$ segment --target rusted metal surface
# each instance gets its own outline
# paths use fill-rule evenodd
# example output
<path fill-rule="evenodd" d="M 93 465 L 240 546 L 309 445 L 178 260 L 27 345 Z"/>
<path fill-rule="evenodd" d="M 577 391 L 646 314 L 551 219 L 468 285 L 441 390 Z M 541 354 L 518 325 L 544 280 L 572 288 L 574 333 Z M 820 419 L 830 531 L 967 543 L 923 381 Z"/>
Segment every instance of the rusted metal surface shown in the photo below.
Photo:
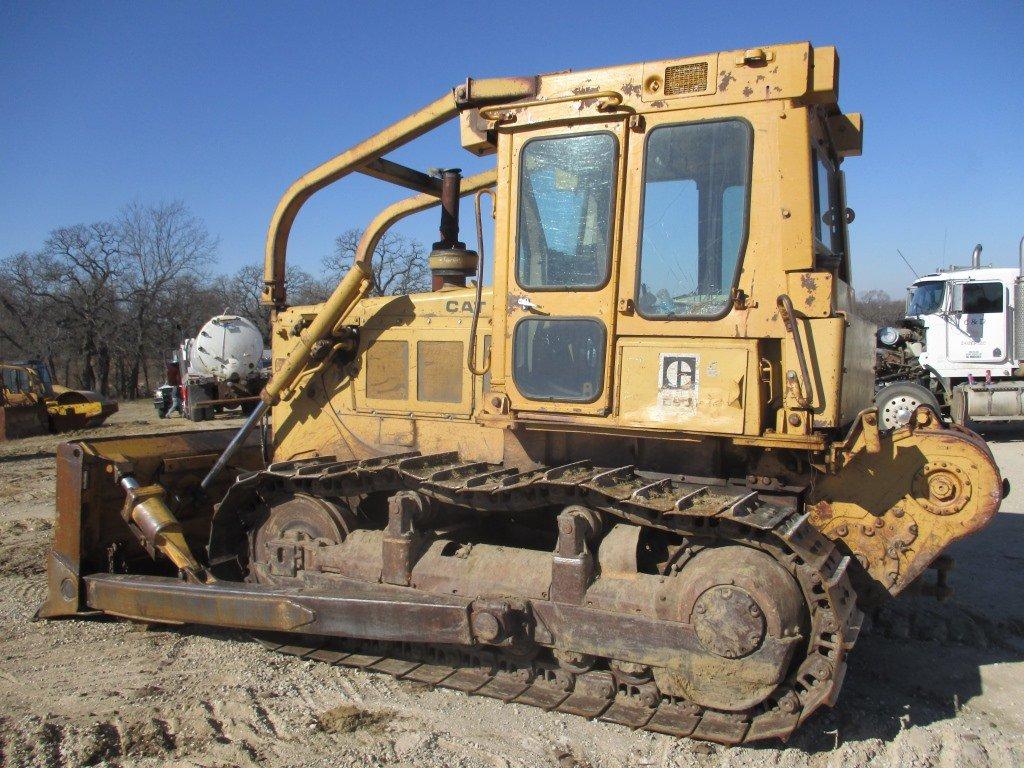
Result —
<path fill-rule="evenodd" d="M 207 624 L 253 630 L 298 632 L 345 637 L 359 637 L 390 641 L 472 644 L 468 606 L 464 601 L 441 601 L 410 591 L 393 595 L 378 585 L 332 582 L 330 594 L 284 594 L 264 586 L 222 583 L 207 585 L 189 584 L 173 578 L 107 574 L 86 577 L 87 605 L 93 609 L 138 620 Z"/>
<path fill-rule="evenodd" d="M 909 425 L 884 435 L 879 432 L 876 413 L 865 412 L 843 445 L 836 448 L 833 460 L 838 471 L 819 480 L 809 498 L 810 521 L 832 539 L 841 540 L 871 577 L 894 595 L 908 588 L 951 543 L 984 527 L 997 510 L 1002 499 L 1002 483 L 998 468 L 983 440 L 966 429 L 946 428 L 927 405 L 917 409 Z"/>
<path fill-rule="evenodd" d="M 407 167 L 384 158 L 378 158 L 365 164 L 358 169 L 360 173 L 404 187 L 425 194 L 440 197 L 442 193 L 441 181 L 435 177 Z"/>
<path fill-rule="evenodd" d="M 84 467 L 84 455 L 81 446 L 70 443 L 58 446 L 56 464 L 56 519 L 53 542 L 47 557 L 47 571 L 48 591 L 46 600 L 37 612 L 37 617 L 46 618 L 73 615 L 80 612 L 84 607 L 81 597 L 81 582 L 82 550 L 85 528 L 83 521 L 83 496 L 89 485 L 89 477 Z M 104 570 L 96 557 L 91 564 L 90 570 Z M 109 512 L 110 501 L 105 511 Z"/>
<path fill-rule="evenodd" d="M 750 493 L 696 492 L 670 479 L 652 482 L 627 468 L 608 470 L 583 463 L 523 472 L 463 460 L 453 453 L 430 456 L 405 455 L 362 462 L 333 462 L 329 458 L 276 464 L 261 474 L 242 476 L 235 487 L 246 491 L 226 497 L 214 526 L 231 526 L 231 510 L 241 512 L 263 499 L 277 499 L 233 536 L 254 542 L 240 553 L 260 585 L 226 581 L 197 585 L 169 577 L 87 573 L 84 609 L 154 621 L 190 622 L 327 637 L 363 638 L 374 651 L 351 662 L 399 675 L 418 669 L 432 682 L 641 727 L 681 733 L 692 727 L 702 737 L 730 743 L 764 735 L 785 735 L 816 707 L 832 700 L 859 622 L 845 574 L 846 565 L 796 512 L 774 508 Z M 533 553 L 541 569 L 516 548 L 471 543 L 476 527 L 446 526 L 456 538 L 444 540 L 432 533 L 461 508 L 539 510 L 560 498 L 566 501 L 550 551 Z M 392 494 L 390 521 L 384 531 L 358 529 L 358 519 L 323 499 L 371 492 Z M 623 532 L 632 528 L 665 537 L 674 554 L 647 574 L 632 549 L 640 540 Z M 603 557 L 610 572 L 596 574 L 592 560 L 608 530 L 617 531 Z M 323 651 L 325 639 L 308 648 L 299 638 L 278 644 L 290 652 Z M 824 574 L 826 590 L 810 603 L 813 574 Z M 701 616 L 710 609 L 724 629 L 716 636 Z M 789 552 L 796 551 L 811 570 L 792 569 Z M 821 637 L 831 648 L 829 659 L 812 652 Z M 445 644 L 442 673 L 432 643 Z M 602 521 L 607 514 L 622 521 L 609 529 Z M 487 598 L 502 593 L 530 598 Z M 797 651 L 796 670 L 785 676 Z"/>
<path fill-rule="evenodd" d="M 465 287 L 467 277 L 477 272 L 477 254 L 467 249 L 464 242 L 459 241 L 459 205 L 461 194 L 461 171 L 457 169 L 442 170 L 441 211 L 439 231 L 440 240 L 434 243 L 428 261 L 432 275 L 432 290 L 437 291 Z"/>
<path fill-rule="evenodd" d="M 172 502 L 172 509 L 182 527 L 184 538 L 195 551 L 207 542 L 213 500 L 196 495 L 201 474 L 207 463 L 196 464 L 193 458 L 218 454 L 232 437 L 233 430 L 211 430 L 119 438 L 103 438 L 61 444 L 57 451 L 56 518 L 53 543 L 47 565 L 49 593 L 38 614 L 43 617 L 66 616 L 89 610 L 82 600 L 81 575 L 130 568 L 138 572 L 177 575 L 178 569 L 167 561 L 155 562 L 126 524 L 122 516 L 126 495 L 118 483 L 118 476 L 130 474 L 141 484 L 152 484 L 159 476 L 161 489 Z M 258 441 L 250 440 L 235 458 L 236 468 L 252 470 L 263 466 Z M 212 491 L 219 499 L 234 476 L 219 483 Z"/>

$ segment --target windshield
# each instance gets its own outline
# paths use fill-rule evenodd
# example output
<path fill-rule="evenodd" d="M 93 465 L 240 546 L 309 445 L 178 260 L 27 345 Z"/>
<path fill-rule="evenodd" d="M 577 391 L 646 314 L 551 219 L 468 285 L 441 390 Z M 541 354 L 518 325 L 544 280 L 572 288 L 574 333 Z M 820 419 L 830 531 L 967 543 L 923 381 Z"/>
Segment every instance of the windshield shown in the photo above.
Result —
<path fill-rule="evenodd" d="M 922 283 L 911 288 L 908 300 L 907 316 L 916 316 L 936 313 L 941 308 L 945 283 L 940 281 Z"/>
<path fill-rule="evenodd" d="M 646 148 L 639 282 L 636 301 L 641 315 L 649 318 L 710 317 L 721 316 L 730 305 L 746 238 L 750 161 L 751 132 L 748 125 L 738 120 L 662 126 L 650 132 Z"/>

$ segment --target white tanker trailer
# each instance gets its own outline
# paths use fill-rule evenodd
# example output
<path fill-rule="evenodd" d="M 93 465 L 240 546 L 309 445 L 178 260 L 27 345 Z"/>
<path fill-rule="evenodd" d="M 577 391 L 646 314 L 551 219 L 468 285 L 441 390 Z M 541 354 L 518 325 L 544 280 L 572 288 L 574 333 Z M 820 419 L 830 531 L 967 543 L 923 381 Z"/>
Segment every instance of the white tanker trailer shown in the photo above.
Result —
<path fill-rule="evenodd" d="M 269 370 L 264 364 L 264 340 L 256 325 L 244 317 L 224 314 L 212 318 L 203 326 L 195 337 L 187 339 L 182 343 L 176 355 L 180 379 L 183 416 L 194 421 L 206 420 L 222 410 L 241 406 L 243 414 L 249 414 L 255 407 L 259 393 L 268 378 Z"/>

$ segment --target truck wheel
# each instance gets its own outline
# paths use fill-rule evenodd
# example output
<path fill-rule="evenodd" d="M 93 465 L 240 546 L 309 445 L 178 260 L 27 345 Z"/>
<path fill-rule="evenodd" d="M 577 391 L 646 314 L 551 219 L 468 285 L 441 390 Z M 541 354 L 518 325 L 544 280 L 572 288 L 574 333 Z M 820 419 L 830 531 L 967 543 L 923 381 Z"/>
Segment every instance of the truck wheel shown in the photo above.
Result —
<path fill-rule="evenodd" d="M 884 430 L 889 431 L 906 425 L 910 420 L 916 408 L 922 405 L 926 405 L 932 408 L 936 414 L 941 414 L 940 405 L 932 392 L 919 384 L 904 382 L 887 385 L 875 395 L 875 403 L 879 413 L 880 427 Z"/>

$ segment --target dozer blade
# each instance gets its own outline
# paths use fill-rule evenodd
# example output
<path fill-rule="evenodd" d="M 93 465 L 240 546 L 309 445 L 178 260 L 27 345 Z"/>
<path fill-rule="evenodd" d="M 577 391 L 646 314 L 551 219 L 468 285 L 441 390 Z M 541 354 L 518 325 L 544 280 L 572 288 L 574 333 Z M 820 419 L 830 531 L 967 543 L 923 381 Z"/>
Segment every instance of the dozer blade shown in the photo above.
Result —
<path fill-rule="evenodd" d="M 48 433 L 47 412 L 46 407 L 41 403 L 17 405 L 7 404 L 0 406 L 0 441 L 15 439 L 46 434 Z"/>
<path fill-rule="evenodd" d="M 165 558 L 154 561 L 144 542 L 134 535 L 123 517 L 125 494 L 117 480 L 128 475 L 143 485 L 159 483 L 180 524 L 185 540 L 194 551 L 204 551 L 215 501 L 222 497 L 238 471 L 264 467 L 257 435 L 247 441 L 232 462 L 235 473 L 225 473 L 222 481 L 207 494 L 199 492 L 199 482 L 233 436 L 234 430 L 211 430 L 168 434 L 96 439 L 63 443 L 57 450 L 56 520 L 53 546 L 47 562 L 49 595 L 37 615 L 41 618 L 68 616 L 91 611 L 84 598 L 82 576 L 102 571 L 177 577 L 177 569 Z"/>

